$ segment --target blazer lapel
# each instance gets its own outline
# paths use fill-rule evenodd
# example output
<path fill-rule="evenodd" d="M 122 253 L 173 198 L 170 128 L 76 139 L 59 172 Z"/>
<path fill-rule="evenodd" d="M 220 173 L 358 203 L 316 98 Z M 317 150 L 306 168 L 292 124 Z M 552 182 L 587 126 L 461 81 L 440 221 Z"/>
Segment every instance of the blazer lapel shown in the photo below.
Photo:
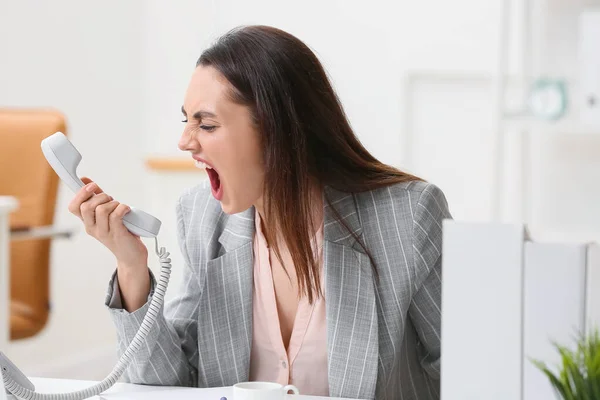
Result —
<path fill-rule="evenodd" d="M 335 210 L 350 230 L 360 237 L 362 230 L 359 215 L 353 196 L 327 188 L 325 195 L 331 205 L 325 202 L 324 227 L 324 259 L 328 352 L 328 370 L 330 397 L 374 398 L 377 379 L 378 353 L 378 322 L 371 262 L 345 227 L 335 219 Z"/>
<path fill-rule="evenodd" d="M 254 208 L 243 213 L 229 216 L 219 240 L 225 253 L 206 263 L 205 280 L 199 306 L 199 314 L 202 318 L 199 322 L 199 379 L 209 387 L 228 386 L 249 380 L 250 355 L 252 335 L 252 285 L 253 279 L 252 268 L 253 260 Z"/>

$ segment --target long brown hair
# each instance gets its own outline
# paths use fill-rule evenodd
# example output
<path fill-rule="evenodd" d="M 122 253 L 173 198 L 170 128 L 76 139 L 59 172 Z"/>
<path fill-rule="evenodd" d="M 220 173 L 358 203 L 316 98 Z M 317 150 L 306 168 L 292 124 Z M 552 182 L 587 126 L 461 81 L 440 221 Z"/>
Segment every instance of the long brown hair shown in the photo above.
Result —
<path fill-rule="evenodd" d="M 323 67 L 313 52 L 299 39 L 277 28 L 266 26 L 244 26 L 233 29 L 220 38 L 199 57 L 197 65 L 215 67 L 233 86 L 231 96 L 234 102 L 248 106 L 262 138 L 265 168 L 264 203 L 265 210 L 264 223 L 271 231 L 264 233 L 280 260 L 281 255 L 277 241 L 271 240 L 275 235 L 269 232 L 278 232 L 285 242 L 295 267 L 300 293 L 308 296 L 308 300 L 312 303 L 314 296 L 322 294 L 319 276 L 319 266 L 311 247 L 313 204 L 312 188 L 322 189 L 328 186 L 343 192 L 354 193 L 372 190 L 396 183 L 420 179 L 382 163 L 369 153 L 356 137 Z M 355 238 L 373 262 L 372 257 L 359 238 Z M 339 221 L 343 224 L 341 216 L 331 207 Z"/>

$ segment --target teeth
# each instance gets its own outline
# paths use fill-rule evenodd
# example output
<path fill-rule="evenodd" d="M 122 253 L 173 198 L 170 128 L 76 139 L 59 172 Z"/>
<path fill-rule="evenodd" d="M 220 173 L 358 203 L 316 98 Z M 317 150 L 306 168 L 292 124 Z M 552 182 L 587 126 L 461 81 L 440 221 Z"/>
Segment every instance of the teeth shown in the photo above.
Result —
<path fill-rule="evenodd" d="M 195 164 L 197 168 L 204 169 L 213 169 L 205 163 L 197 160 L 195 160 Z"/>

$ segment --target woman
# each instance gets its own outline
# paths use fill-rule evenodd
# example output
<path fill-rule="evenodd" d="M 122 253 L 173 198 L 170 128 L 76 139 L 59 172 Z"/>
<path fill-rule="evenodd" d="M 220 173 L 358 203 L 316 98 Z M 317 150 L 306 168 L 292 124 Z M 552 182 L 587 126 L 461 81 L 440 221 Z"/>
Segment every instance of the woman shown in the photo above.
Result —
<path fill-rule="evenodd" d="M 249 380 L 274 381 L 298 386 L 302 394 L 368 399 L 439 399 L 442 219 L 450 217 L 443 193 L 433 185 L 379 162 L 358 142 L 321 64 L 307 46 L 291 35 L 273 27 L 251 26 L 232 30 L 201 55 L 189 84 L 182 109 L 185 127 L 179 143 L 180 149 L 189 152 L 199 167 L 207 169 L 208 183 L 202 183 L 182 195 L 177 205 L 178 237 L 185 262 L 184 284 L 176 299 L 169 303 L 125 376 L 134 383 L 210 387 L 226 386 Z M 118 267 L 109 287 L 107 302 L 117 328 L 120 352 L 125 349 L 137 331 L 148 308 L 155 281 L 147 266 L 147 248 L 120 223 L 129 208 L 102 193 L 94 181 L 89 183 L 74 197 L 69 210 L 83 220 L 87 232 L 108 247 L 116 257 Z"/>

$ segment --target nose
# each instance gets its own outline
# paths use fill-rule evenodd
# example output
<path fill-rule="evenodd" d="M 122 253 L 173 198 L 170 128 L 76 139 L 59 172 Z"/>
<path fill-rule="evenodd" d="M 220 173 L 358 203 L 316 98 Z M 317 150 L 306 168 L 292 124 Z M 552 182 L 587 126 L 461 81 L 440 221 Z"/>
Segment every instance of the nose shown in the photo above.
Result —
<path fill-rule="evenodd" d="M 188 130 L 184 129 L 178 143 L 178 148 L 183 151 L 192 151 L 197 152 L 200 148 L 200 146 L 194 135 L 190 134 Z"/>

